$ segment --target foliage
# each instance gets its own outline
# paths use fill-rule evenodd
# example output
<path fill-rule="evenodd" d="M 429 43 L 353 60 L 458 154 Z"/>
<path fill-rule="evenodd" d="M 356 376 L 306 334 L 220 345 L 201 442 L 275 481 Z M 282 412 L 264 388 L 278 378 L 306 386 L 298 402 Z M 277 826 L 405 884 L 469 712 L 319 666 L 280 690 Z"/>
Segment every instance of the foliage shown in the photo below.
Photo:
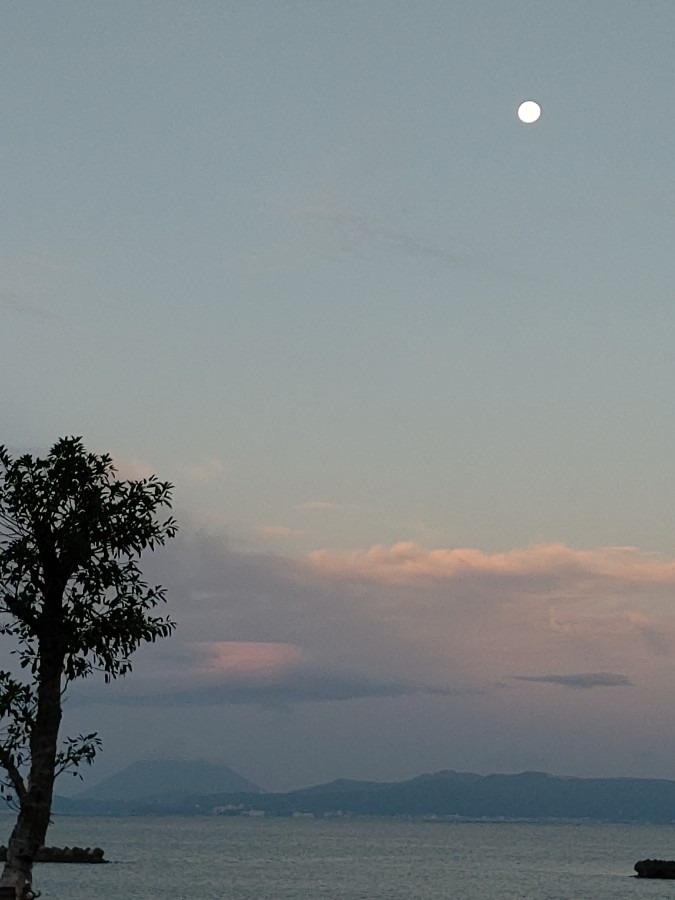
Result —
<path fill-rule="evenodd" d="M 144 582 L 138 562 L 144 550 L 154 550 L 177 532 L 174 518 L 157 519 L 157 511 L 170 506 L 172 485 L 153 476 L 136 480 L 118 480 L 110 455 L 86 452 L 79 437 L 61 438 L 42 460 L 27 454 L 13 459 L 5 447 L 0 445 L 0 633 L 14 639 L 17 671 L 0 671 L 0 764 L 6 771 L 5 787 L 11 788 L 20 807 L 29 787 L 23 773 L 31 766 L 40 699 L 40 686 L 58 676 L 61 702 L 69 682 L 100 672 L 108 682 L 131 671 L 130 657 L 140 644 L 170 635 L 175 624 L 153 611 L 166 598 L 164 589 Z M 53 774 L 75 770 L 82 762 L 91 764 L 101 743 L 95 733 L 68 738 L 53 758 Z"/>

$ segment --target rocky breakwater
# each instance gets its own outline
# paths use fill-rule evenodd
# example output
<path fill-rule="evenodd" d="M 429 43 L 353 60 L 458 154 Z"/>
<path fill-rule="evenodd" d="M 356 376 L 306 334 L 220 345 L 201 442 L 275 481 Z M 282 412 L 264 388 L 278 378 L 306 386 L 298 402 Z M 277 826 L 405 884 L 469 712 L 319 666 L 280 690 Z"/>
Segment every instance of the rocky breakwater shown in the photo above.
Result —
<path fill-rule="evenodd" d="M 66 863 L 105 863 L 108 861 L 104 859 L 104 851 L 100 848 L 62 847 L 41 847 L 38 851 L 35 862 Z M 0 848 L 0 861 L 5 861 L 7 856 L 7 847 L 3 845 Z"/>
<path fill-rule="evenodd" d="M 638 877 L 644 878 L 675 879 L 675 860 L 644 859 L 637 862 L 634 867 Z"/>

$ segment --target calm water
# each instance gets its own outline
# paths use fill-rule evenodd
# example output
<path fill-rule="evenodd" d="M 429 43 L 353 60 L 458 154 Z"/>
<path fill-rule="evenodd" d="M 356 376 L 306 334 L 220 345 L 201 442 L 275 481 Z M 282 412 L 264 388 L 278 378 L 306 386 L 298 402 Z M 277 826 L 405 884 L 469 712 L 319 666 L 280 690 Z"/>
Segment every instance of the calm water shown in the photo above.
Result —
<path fill-rule="evenodd" d="M 634 861 L 647 856 L 675 857 L 675 827 L 581 825 L 459 824 L 381 820 L 325 821 L 204 818 L 147 818 L 115 819 L 58 817 L 50 832 L 49 843 L 103 847 L 111 863 L 105 866 L 37 865 L 36 882 L 46 900 L 194 900 L 322 900 L 440 900 L 615 900 L 619 898 L 674 898 L 675 883 L 639 880 L 631 877 Z"/>

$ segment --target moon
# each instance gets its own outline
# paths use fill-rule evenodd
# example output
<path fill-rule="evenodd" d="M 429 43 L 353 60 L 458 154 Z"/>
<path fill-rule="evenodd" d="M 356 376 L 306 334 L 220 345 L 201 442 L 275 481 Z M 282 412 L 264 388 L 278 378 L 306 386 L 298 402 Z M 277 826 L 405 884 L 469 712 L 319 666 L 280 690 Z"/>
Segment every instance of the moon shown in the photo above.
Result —
<path fill-rule="evenodd" d="M 541 108 L 539 104 L 532 100 L 527 100 L 520 104 L 517 111 L 517 115 L 520 121 L 526 124 L 531 124 L 537 121 L 541 115 Z"/>

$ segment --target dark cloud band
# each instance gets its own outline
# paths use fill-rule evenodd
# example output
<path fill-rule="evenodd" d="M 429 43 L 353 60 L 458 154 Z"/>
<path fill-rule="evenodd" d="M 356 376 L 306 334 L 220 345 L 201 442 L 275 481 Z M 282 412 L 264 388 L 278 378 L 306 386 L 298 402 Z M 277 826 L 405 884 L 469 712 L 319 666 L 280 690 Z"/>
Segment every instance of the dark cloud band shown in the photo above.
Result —
<path fill-rule="evenodd" d="M 533 682 L 557 684 L 565 687 L 577 689 L 588 689 L 602 687 L 632 686 L 633 682 L 626 675 L 604 672 L 597 673 L 583 673 L 563 675 L 550 674 L 535 676 L 514 676 L 515 680 Z"/>

